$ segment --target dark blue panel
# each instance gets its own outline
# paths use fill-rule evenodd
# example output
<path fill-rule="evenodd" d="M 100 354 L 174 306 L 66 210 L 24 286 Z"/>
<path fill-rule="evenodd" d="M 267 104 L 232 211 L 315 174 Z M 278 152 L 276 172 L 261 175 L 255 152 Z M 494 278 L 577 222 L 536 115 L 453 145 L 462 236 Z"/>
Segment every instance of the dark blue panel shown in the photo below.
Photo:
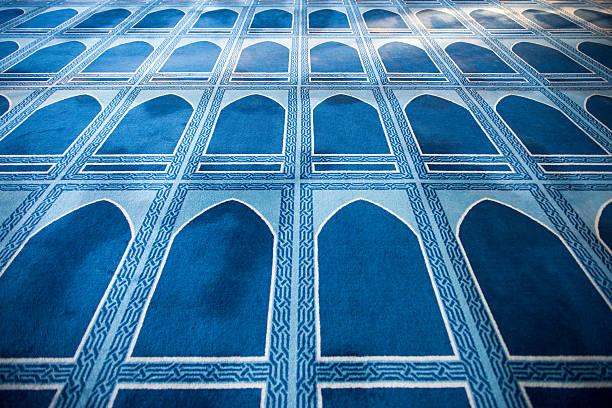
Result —
<path fill-rule="evenodd" d="M 70 213 L 42 229 L 31 238 L 14 259 L 0 278 L 0 319 L 3 323 L 3 329 L 0 333 L 0 358 L 50 357 L 69 357 L 73 356 L 98 305 L 116 269 L 131 238 L 130 227 L 120 208 L 107 201 L 98 201 Z"/>
<path fill-rule="evenodd" d="M 73 17 L 79 13 L 75 9 L 62 9 L 44 13 L 32 18 L 17 26 L 19 28 L 54 28 L 58 26 Z"/>
<path fill-rule="evenodd" d="M 510 127 L 526 147 L 531 154 L 556 155 L 590 155 L 607 154 L 604 150 L 598 145 L 583 131 L 579 128 L 560 111 L 548 105 L 526 98 L 510 94 L 498 102 L 496 109 L 499 114 Z"/>
<path fill-rule="evenodd" d="M 49 407 L 56 392 L 56 390 L 31 390 L 16 389 L 12 390 L 0 390 L 0 408 L 45 408 Z"/>
<path fill-rule="evenodd" d="M 159 408 L 179 407 L 184 408 L 228 408 L 230 407 L 259 408 L 261 404 L 261 389 L 119 389 L 113 405 L 114 408 L 129 408 L 136 407 Z"/>
<path fill-rule="evenodd" d="M 335 72 L 352 73 L 364 72 L 358 52 L 353 48 L 345 44 L 333 41 L 329 41 L 318 45 L 314 47 L 310 50 L 311 64 L 311 72 L 322 73 L 331 73 Z"/>
<path fill-rule="evenodd" d="M 323 408 L 377 408 L 410 407 L 444 408 L 448 407 L 461 408 L 471 407 L 464 388 L 322 388 Z"/>
<path fill-rule="evenodd" d="M 17 64 L 7 70 L 8 73 L 57 73 L 67 64 L 83 52 L 86 48 L 84 44 L 78 41 L 70 41 L 46 47 L 37 51 Z"/>
<path fill-rule="evenodd" d="M 481 25 L 487 29 L 522 29 L 523 27 L 519 24 L 505 15 L 494 11 L 481 9 L 478 9 L 471 12 L 470 15 L 473 18 Z"/>
<path fill-rule="evenodd" d="M 282 153 L 285 118 L 285 109 L 275 101 L 261 95 L 251 95 L 242 98 L 224 107 L 220 113 L 210 142 L 207 149 L 207 153 L 212 154 L 278 154 Z"/>
<path fill-rule="evenodd" d="M 448 13 L 441 11 L 429 9 L 425 9 L 427 10 L 422 10 L 416 13 L 416 15 L 422 23 L 427 29 L 465 29 L 465 26 L 458 21 L 455 17 Z"/>
<path fill-rule="evenodd" d="M 474 44 L 463 42 L 455 42 L 446 47 L 446 51 L 453 60 L 464 73 L 514 73 L 514 71 L 491 50 Z"/>
<path fill-rule="evenodd" d="M 558 408 L 562 407 L 583 408 L 609 408 L 612 397 L 612 388 L 597 388 L 591 387 L 569 388 L 533 387 L 525 387 L 525 390 L 531 402 L 532 408 Z"/>
<path fill-rule="evenodd" d="M 203 13 L 193 27 L 194 28 L 232 28 L 234 25 L 238 17 L 238 13 L 232 10 L 226 9 L 221 9 L 219 10 L 215 10 Z"/>
<path fill-rule="evenodd" d="M 537 24 L 541 27 L 545 29 L 576 29 L 580 28 L 579 26 L 557 14 L 551 13 L 545 11 L 533 9 L 529 9 L 522 12 L 523 15 Z"/>
<path fill-rule="evenodd" d="M 94 98 L 87 95 L 80 95 L 62 100 L 46 106 L 37 110 L 15 129 L 0 141 L 0 154 L 5 155 L 55 155 L 62 154 L 101 110 L 101 104 Z"/>
<path fill-rule="evenodd" d="M 25 13 L 22 9 L 6 9 L 0 11 L 0 24 L 3 24 Z"/>
<path fill-rule="evenodd" d="M 142 63 L 150 54 L 153 50 L 153 46 L 146 42 L 142 41 L 135 41 L 116 46 L 108 49 L 101 55 L 84 69 L 83 72 L 135 72 Z"/>
<path fill-rule="evenodd" d="M 212 71 L 221 51 L 220 47 L 212 42 L 204 41 L 199 41 L 180 47 L 175 50 L 161 69 L 160 72 L 210 72 Z"/>
<path fill-rule="evenodd" d="M 612 204 L 608 203 L 601 213 L 597 227 L 601 239 L 612 251 Z"/>
<path fill-rule="evenodd" d="M 610 97 L 599 95 L 595 95 L 590 97 L 589 97 L 586 103 L 586 110 L 590 113 L 610 129 L 612 130 L 612 114 L 609 113 L 612 112 L 612 98 Z"/>
<path fill-rule="evenodd" d="M 601 28 L 606 29 L 612 29 L 612 15 L 598 11 L 594 10 L 583 9 L 579 9 L 573 12 L 575 15 Z"/>
<path fill-rule="evenodd" d="M 188 122 L 193 110 L 192 106 L 182 98 L 173 94 L 168 94 L 151 99 L 131 109 L 123 118 L 98 151 L 98 154 L 168 154 L 172 153 Z"/>
<path fill-rule="evenodd" d="M 366 24 L 368 28 L 383 29 L 406 29 L 407 25 L 399 15 L 390 11 L 381 9 L 373 9 L 363 13 L 363 17 Z"/>
<path fill-rule="evenodd" d="M 607 45 L 599 43 L 591 42 L 583 42 L 578 45 L 578 49 L 585 54 L 599 62 L 603 65 L 612 70 L 612 46 Z"/>
<path fill-rule="evenodd" d="M 466 215 L 460 227 L 459 236 L 474 273 L 499 329 L 511 355 L 609 355 L 612 348 L 612 315 L 610 309 L 560 239 L 549 230 L 530 218 L 507 206 L 490 200 L 485 200 L 473 207 Z"/>
<path fill-rule="evenodd" d="M 147 15 L 134 26 L 134 28 L 171 28 L 175 27 L 184 15 L 183 11 L 176 9 L 166 9 L 147 14 Z"/>
<path fill-rule="evenodd" d="M 413 45 L 400 42 L 390 42 L 380 47 L 378 51 L 380 55 L 387 72 L 394 73 L 439 73 L 438 69 L 423 49 Z"/>
<path fill-rule="evenodd" d="M 308 17 L 309 24 L 309 28 L 320 29 L 349 29 L 350 27 L 346 14 L 336 10 L 326 9 L 311 12 Z"/>
<path fill-rule="evenodd" d="M 283 45 L 270 41 L 264 41 L 244 48 L 241 53 L 240 57 L 234 72 L 287 72 L 289 61 L 289 49 Z"/>
<path fill-rule="evenodd" d="M 512 50 L 520 57 L 539 72 L 544 74 L 551 73 L 589 73 L 590 71 L 567 56 L 559 51 L 550 47 L 528 42 L 519 42 L 512 47 Z"/>
<path fill-rule="evenodd" d="M 322 356 L 406 356 L 449 355 L 453 353 L 418 239 L 409 227 L 393 215 L 378 206 L 366 201 L 358 200 L 340 209 L 324 226 L 318 236 L 319 307 Z"/>
<path fill-rule="evenodd" d="M 377 110 L 369 104 L 350 96 L 340 94 L 329 98 L 318 104 L 313 111 L 314 153 L 319 154 L 386 154 L 391 153 L 383 130 Z"/>
<path fill-rule="evenodd" d="M 100 29 L 105 28 L 114 28 L 128 17 L 132 13 L 125 9 L 119 8 L 117 9 L 113 9 L 100 12 L 94 14 L 90 17 L 76 26 L 75 28 Z"/>
<path fill-rule="evenodd" d="M 467 109 L 443 98 L 431 95 L 422 95 L 412 100 L 405 108 L 405 112 L 423 154 L 497 154 L 498 152 Z"/>
<path fill-rule="evenodd" d="M 7 112 L 10 106 L 10 102 L 5 96 L 1 95 L 0 96 L 0 116 Z"/>
<path fill-rule="evenodd" d="M 12 41 L 3 41 L 1 42 L 0 43 L 0 60 L 3 59 L 18 49 L 19 49 L 19 45 L 16 42 Z"/>
<path fill-rule="evenodd" d="M 244 204 L 231 200 L 211 208 L 188 223 L 175 237 L 150 304 L 133 352 L 133 356 L 203 356 L 207 357 L 250 356 L 264 356 L 271 274 L 272 270 L 274 238 L 266 223 L 252 210 Z"/>
<path fill-rule="evenodd" d="M 269 9 L 255 14 L 251 23 L 250 28 L 256 29 L 277 28 L 288 29 L 292 27 L 292 22 L 293 18 L 292 14 L 286 11 L 277 9 Z"/>

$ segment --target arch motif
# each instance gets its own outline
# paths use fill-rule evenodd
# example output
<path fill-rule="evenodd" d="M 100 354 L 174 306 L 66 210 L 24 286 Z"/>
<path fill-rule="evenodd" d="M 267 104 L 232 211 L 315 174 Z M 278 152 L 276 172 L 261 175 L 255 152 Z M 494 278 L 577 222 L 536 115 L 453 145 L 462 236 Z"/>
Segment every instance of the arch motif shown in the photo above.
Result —
<path fill-rule="evenodd" d="M 423 154 L 498 154 L 497 150 L 487 137 L 474 118 L 467 109 L 449 100 L 432 95 L 426 94 L 415 98 L 406 105 L 405 110 L 406 115 Z"/>
<path fill-rule="evenodd" d="M 450 14 L 442 11 L 429 9 L 425 9 L 418 12 L 416 14 L 417 17 L 426 28 L 431 30 L 434 29 L 465 29 L 465 26 L 456 18 Z"/>
<path fill-rule="evenodd" d="M 12 73 L 57 73 L 65 66 L 74 59 L 86 49 L 85 45 L 78 41 L 70 41 L 46 47 L 39 50 L 10 68 L 5 72 Z"/>
<path fill-rule="evenodd" d="M 264 41 L 249 46 L 243 49 L 234 72 L 287 72 L 289 63 L 289 49 L 285 46 L 272 41 Z"/>
<path fill-rule="evenodd" d="M 249 95 L 231 103 L 223 108 L 219 114 L 212 136 L 206 151 L 209 154 L 282 154 L 285 123 L 285 109 L 273 99 L 260 95 Z"/>
<path fill-rule="evenodd" d="M 144 18 L 134 25 L 134 28 L 174 28 L 183 17 L 185 13 L 180 10 L 171 8 L 148 13 Z"/>
<path fill-rule="evenodd" d="M 610 307 L 597 291 L 566 246 L 554 232 L 532 218 L 505 204 L 486 198 L 472 206 L 466 213 L 459 225 L 457 235 L 499 330 L 511 355 L 532 356 L 610 355 L 610 330 L 612 323 Z"/>
<path fill-rule="evenodd" d="M 167 94 L 148 100 L 133 108 L 125 115 L 121 121 L 98 150 L 96 154 L 171 154 L 174 150 L 190 118 L 193 111 L 191 104 L 184 99 L 174 94 Z"/>
<path fill-rule="evenodd" d="M 121 8 L 117 8 L 99 12 L 94 14 L 79 24 L 74 28 L 89 29 L 107 29 L 114 28 L 131 15 L 131 11 Z"/>
<path fill-rule="evenodd" d="M 252 29 L 268 29 L 272 28 L 281 29 L 289 29 L 292 27 L 293 15 L 285 10 L 275 9 L 269 9 L 255 14 L 251 22 L 250 27 Z"/>
<path fill-rule="evenodd" d="M 122 210 L 108 199 L 91 203 L 62 216 L 30 237 L 0 277 L 0 291 L 3 301 L 0 305 L 0 314 L 4 329 L 0 333 L 0 358 L 73 357 L 103 295 L 113 276 L 132 237 L 130 224 Z"/>
<path fill-rule="evenodd" d="M 367 27 L 370 29 L 406 29 L 408 28 L 406 24 L 402 18 L 396 13 L 387 10 L 381 9 L 373 9 L 363 13 L 363 17 Z"/>
<path fill-rule="evenodd" d="M 612 70 L 612 46 L 606 45 L 601 43 L 585 41 L 586 42 L 581 42 L 578 46 L 578 50 L 597 61 L 608 68 Z"/>
<path fill-rule="evenodd" d="M 515 71 L 511 68 L 490 49 L 466 42 L 454 42 L 446 47 L 446 51 L 463 73 L 515 73 Z"/>
<path fill-rule="evenodd" d="M 308 17 L 309 28 L 316 29 L 349 29 L 350 27 L 346 14 L 336 10 L 328 9 L 322 9 L 310 13 Z"/>
<path fill-rule="evenodd" d="M 603 29 L 612 29 L 612 15 L 607 13 L 601 12 L 596 10 L 582 9 L 578 9 L 574 11 L 575 15 Z"/>
<path fill-rule="evenodd" d="M 576 29 L 580 28 L 579 26 L 561 16 L 557 14 L 548 12 L 542 10 L 530 9 L 525 10 L 521 13 L 527 18 L 535 23 L 544 29 Z"/>
<path fill-rule="evenodd" d="M 54 28 L 65 22 L 79 13 L 73 9 L 60 9 L 40 14 L 32 18 L 17 26 L 17 28 L 34 28 L 38 29 L 45 28 Z"/>
<path fill-rule="evenodd" d="M 221 51 L 220 46 L 208 41 L 200 41 L 191 43 L 175 49 L 159 72 L 211 72 L 213 69 Z"/>
<path fill-rule="evenodd" d="M 490 10 L 481 9 L 477 9 L 470 12 L 470 16 L 476 20 L 479 24 L 487 29 L 523 29 L 523 27 L 515 21 L 503 14 Z"/>
<path fill-rule="evenodd" d="M 342 207 L 325 222 L 317 236 L 318 307 L 320 326 L 320 352 L 322 356 L 407 356 L 448 355 L 453 353 L 419 241 L 412 229 L 393 214 L 371 202 L 359 198 Z"/>
<path fill-rule="evenodd" d="M 439 73 L 438 69 L 424 50 L 419 47 L 409 44 L 395 41 L 385 44 L 378 49 L 382 61 L 387 71 L 391 73 Z"/>
<path fill-rule="evenodd" d="M 559 110 L 553 107 L 528 98 L 514 95 L 509 95 L 500 100 L 496 106 L 496 110 L 525 146 L 530 153 L 536 155 L 594 155 L 607 154 L 604 150 Z M 524 114 L 529 111 L 529 115 Z"/>
<path fill-rule="evenodd" d="M 232 10 L 226 9 L 219 9 L 202 13 L 197 21 L 192 28 L 224 28 L 228 29 L 233 27 L 238 17 L 238 13 Z"/>
<path fill-rule="evenodd" d="M 600 95 L 593 95 L 587 99 L 585 106 L 587 111 L 607 127 L 612 130 L 612 116 L 609 114 L 612 110 L 612 97 Z"/>
<path fill-rule="evenodd" d="M 389 146 L 377 110 L 369 104 L 351 96 L 340 94 L 328 98 L 317 105 L 313 111 L 314 154 L 390 154 Z"/>
<path fill-rule="evenodd" d="M 232 199 L 211 207 L 190 220 L 174 237 L 159 279 L 149 305 L 133 352 L 134 356 L 150 357 L 167 356 L 229 357 L 242 357 L 263 356 L 265 352 L 271 278 L 273 274 L 275 237 L 269 225 L 255 210 L 241 202 Z"/>
<path fill-rule="evenodd" d="M 123 72 L 135 72 L 144 61 L 153 51 L 153 46 L 146 42 L 142 41 L 135 41 L 115 46 L 106 50 L 82 71 L 85 72 L 102 72 L 106 73 Z"/>
<path fill-rule="evenodd" d="M 38 109 L 30 116 L 0 141 L 0 154 L 5 155 L 58 155 L 63 154 L 79 135 L 96 116 L 101 110 L 101 105 L 96 99 L 88 95 L 80 95 L 64 99 Z"/>
<path fill-rule="evenodd" d="M 359 73 L 364 72 L 364 70 L 357 50 L 350 46 L 339 42 L 331 41 L 315 45 L 310 51 L 310 58 L 311 72 L 318 73 L 333 73 L 337 72 L 346 73 Z"/>
<path fill-rule="evenodd" d="M 555 73 L 591 73 L 587 69 L 556 49 L 538 44 L 527 42 L 518 42 L 511 48 L 517 55 L 539 72 L 544 74 Z"/>

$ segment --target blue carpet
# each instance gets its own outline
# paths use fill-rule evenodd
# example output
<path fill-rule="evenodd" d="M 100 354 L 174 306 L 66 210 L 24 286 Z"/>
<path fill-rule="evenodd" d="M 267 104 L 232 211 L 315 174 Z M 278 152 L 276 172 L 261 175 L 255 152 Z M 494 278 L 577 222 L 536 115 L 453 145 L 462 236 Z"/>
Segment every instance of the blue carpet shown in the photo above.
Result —
<path fill-rule="evenodd" d="M 285 407 L 314 408 L 449 407 L 506 408 L 609 407 L 612 403 L 612 2 L 601 0 L 0 0 L 0 407 Z"/>

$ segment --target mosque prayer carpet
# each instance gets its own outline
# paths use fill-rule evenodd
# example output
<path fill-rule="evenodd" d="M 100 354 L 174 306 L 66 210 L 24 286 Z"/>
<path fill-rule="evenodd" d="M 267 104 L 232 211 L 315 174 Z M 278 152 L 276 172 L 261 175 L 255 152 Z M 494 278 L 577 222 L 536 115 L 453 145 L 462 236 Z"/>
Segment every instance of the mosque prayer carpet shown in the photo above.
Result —
<path fill-rule="evenodd" d="M 611 407 L 612 397 L 612 0 L 4 0 L 0 0 L 0 407 L 526 407 Z"/>

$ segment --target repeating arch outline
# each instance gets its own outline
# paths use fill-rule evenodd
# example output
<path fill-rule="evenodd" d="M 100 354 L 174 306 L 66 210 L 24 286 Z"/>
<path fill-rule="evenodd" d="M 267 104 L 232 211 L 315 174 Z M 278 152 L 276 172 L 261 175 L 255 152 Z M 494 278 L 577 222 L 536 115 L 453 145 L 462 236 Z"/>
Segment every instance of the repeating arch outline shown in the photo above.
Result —
<path fill-rule="evenodd" d="M 172 95 L 182 99 L 190 105 L 192 109 L 192 112 L 188 121 L 180 136 L 177 140 L 176 146 L 171 154 L 166 154 L 169 156 L 174 155 L 179 147 L 185 132 L 189 126 L 192 118 L 195 111 L 192 102 L 177 93 L 171 92 L 170 92 L 159 95 L 155 95 L 135 104 L 132 102 L 124 114 L 122 115 L 108 132 L 108 133 L 96 148 L 96 149 L 93 155 L 97 155 L 99 150 L 100 150 L 106 141 L 127 115 L 134 109 L 147 102 L 160 97 Z M 125 154 L 104 154 L 104 156 L 112 157 L 123 156 L 143 156 L 139 153 L 127 153 Z"/>
<path fill-rule="evenodd" d="M 585 99 L 583 103 L 583 108 L 588 114 L 594 118 L 606 128 L 608 128 L 606 125 L 597 118 L 588 110 L 586 105 L 589 99 L 594 96 L 600 96 L 612 99 L 612 96 L 602 94 L 594 93 L 585 98 Z M 612 131 L 612 128 L 608 130 Z"/>
<path fill-rule="evenodd" d="M 468 107 L 442 96 L 435 94 L 425 92 L 421 93 L 412 97 L 403 105 L 402 112 L 408 124 L 411 133 L 416 143 L 418 151 L 421 155 L 436 156 L 465 156 L 465 154 L 424 154 L 422 151 L 412 127 L 410 121 L 405 112 L 405 109 L 409 103 L 410 103 L 415 99 L 421 96 L 428 95 L 444 99 L 451 103 L 455 104 L 466 110 L 471 116 L 474 121 L 479 127 L 488 139 L 497 152 L 497 154 L 470 154 L 470 156 L 503 156 L 497 145 L 491 138 L 478 119 L 474 115 Z"/>
<path fill-rule="evenodd" d="M 45 100 L 22 120 L 15 124 L 10 131 L 0 137 L 0 142 L 9 135 L 22 124 L 26 122 L 31 116 L 41 109 L 46 107 L 73 97 L 82 96 L 88 96 L 94 98 L 100 105 L 101 109 L 87 125 L 83 129 L 79 134 L 60 155 L 43 155 L 29 154 L 26 156 L 37 157 L 46 157 L 51 156 L 60 157 L 67 153 L 86 130 L 100 114 L 105 108 L 105 104 L 93 93 L 84 92 L 78 94 L 62 97 L 61 99 L 49 101 L 49 99 Z M 11 108 L 11 100 L 6 95 L 2 95 L 9 99 L 9 111 Z"/>
<path fill-rule="evenodd" d="M 599 227 L 600 223 L 600 219 L 604 209 L 609 205 L 612 205 L 612 199 L 611 199 L 607 201 L 602 205 L 601 205 L 596 215 L 594 226 L 595 233 L 597 237 L 604 247 L 606 247 L 612 254 L 612 248 L 608 247 L 608 246 L 601 237 Z"/>
<path fill-rule="evenodd" d="M 230 105 L 245 98 L 252 96 L 260 96 L 272 100 L 281 106 L 284 111 L 284 123 L 283 134 L 282 149 L 280 153 L 270 154 L 262 154 L 258 153 L 257 156 L 273 156 L 284 155 L 286 150 L 286 143 L 288 111 L 287 107 L 280 102 L 274 97 L 260 93 L 256 91 L 256 92 L 246 95 L 242 95 L 224 104 L 221 104 L 216 116 L 203 152 L 208 156 L 228 156 L 228 154 L 212 154 L 206 153 L 213 136 L 219 117 L 224 109 Z M 232 153 L 231 156 L 253 156 L 249 153 Z"/>
<path fill-rule="evenodd" d="M 509 360 L 521 360 L 536 361 L 540 360 L 553 361 L 578 360 L 608 360 L 612 361 L 612 356 L 571 355 L 571 356 L 512 355 L 510 353 L 492 312 L 476 277 L 459 236 L 461 226 L 466 216 L 472 208 L 484 201 L 490 201 L 507 207 L 529 218 L 556 236 L 565 247 L 568 252 L 576 262 L 594 288 L 603 299 L 610 309 L 612 309 L 612 305 L 591 277 L 573 251 L 561 236 L 551 228 L 536 218 L 516 207 L 498 200 L 491 198 L 485 196 L 469 205 L 458 220 L 455 232 L 455 239 L 461 251 L 461 253 L 468 267 L 471 278 L 478 292 L 496 333 L 505 353 Z"/>
<path fill-rule="evenodd" d="M 331 212 L 322 222 L 314 235 L 314 277 L 315 285 L 314 289 L 315 299 L 316 350 L 316 357 L 317 361 L 368 361 L 374 359 L 378 361 L 426 361 L 434 358 L 439 360 L 452 361 L 458 361 L 459 357 L 452 331 L 448 322 L 444 306 L 440 298 L 435 280 L 431 271 L 431 267 L 420 235 L 416 232 L 412 226 L 396 213 L 382 205 L 366 198 L 361 197 L 357 197 L 341 205 Z M 325 226 L 340 210 L 357 201 L 363 201 L 376 206 L 385 211 L 409 228 L 416 238 L 417 238 L 436 300 L 453 353 L 453 355 L 441 356 L 437 355 L 433 356 L 343 356 L 339 357 L 331 356 L 321 356 L 321 349 L 320 313 L 319 302 L 319 272 L 318 249 L 318 238 L 320 233 Z"/>
<path fill-rule="evenodd" d="M 309 72 L 312 73 L 312 58 L 311 53 L 313 49 L 321 45 L 328 43 L 338 43 L 351 48 L 356 52 L 358 58 L 361 65 L 362 71 L 363 72 L 366 72 L 364 64 L 361 53 L 359 52 L 359 48 L 357 44 L 353 45 L 349 43 L 346 39 L 342 38 L 334 38 L 332 39 L 328 39 L 318 42 L 314 43 L 313 45 L 308 48 L 308 64 Z M 343 73 L 341 72 L 333 72 L 336 73 Z M 361 72 L 354 72 L 356 74 Z"/>
<path fill-rule="evenodd" d="M 387 144 L 389 148 L 389 153 L 381 154 L 374 153 L 346 154 L 341 154 L 344 156 L 392 156 L 394 152 L 393 146 L 389 138 L 387 130 L 378 107 L 353 94 L 348 89 L 346 92 L 339 90 L 334 93 L 328 95 L 311 108 L 311 114 L 310 116 L 312 140 L 311 147 L 311 155 L 315 155 L 314 148 L 315 148 L 314 137 L 314 110 L 322 103 L 333 97 L 340 95 L 348 96 L 358 100 L 370 106 L 376 110 Z M 315 154 L 318 156 L 324 156 L 328 155 L 333 156 L 337 155 L 335 152 L 330 154 Z"/>
<path fill-rule="evenodd" d="M 277 255 L 277 244 L 278 240 L 277 233 L 269 222 L 255 207 L 244 201 L 234 197 L 231 197 L 213 204 L 200 211 L 187 220 L 178 228 L 173 232 L 165 250 L 162 261 L 157 269 L 156 276 L 139 317 L 137 326 L 134 332 L 126 357 L 126 361 L 133 362 L 221 362 L 225 361 L 242 362 L 260 362 L 267 361 L 269 356 L 271 337 L 271 328 L 275 285 L 276 281 Z M 151 301 L 155 293 L 159 281 L 163 272 L 168 257 L 175 239 L 182 230 L 194 220 L 211 209 L 230 201 L 234 201 L 247 207 L 257 215 L 266 225 L 273 236 L 272 267 L 266 325 L 266 336 L 265 341 L 264 356 L 242 357 L 206 357 L 198 356 L 182 357 L 178 356 L 172 357 L 134 357 L 132 354 L 139 336 Z"/>
<path fill-rule="evenodd" d="M 1 363 L 28 363 L 32 362 L 39 363 L 70 363 L 75 362 L 83 347 L 87 338 L 97 319 L 100 311 L 106 300 L 111 289 L 114 285 L 117 279 L 118 272 L 122 269 L 125 259 L 133 243 L 135 236 L 135 231 L 133 223 L 126 210 L 114 200 L 104 197 L 79 205 L 39 226 L 34 229 L 0 270 L 0 278 L 29 241 L 41 231 L 64 217 L 87 206 L 104 201 L 108 202 L 118 208 L 122 213 L 130 228 L 130 239 L 128 242 L 119 262 L 100 299 L 77 348 L 73 356 L 68 358 L 62 357 L 58 358 L 52 357 L 33 358 L 29 357 L 25 358 L 16 358 L 0 359 Z"/>
<path fill-rule="evenodd" d="M 380 43 L 379 42 L 380 46 L 375 46 L 377 55 L 380 59 L 385 73 L 389 74 L 380 54 L 380 49 L 383 47 L 393 43 L 397 43 L 404 44 L 416 47 L 422 50 L 432 63 L 438 71 L 437 73 L 441 73 L 443 72 L 438 65 L 427 51 L 422 45 L 413 44 L 413 43 L 406 42 L 400 39 L 390 39 Z M 420 72 L 414 72 L 417 73 L 422 73 Z M 390 74 L 394 74 L 393 72 Z"/>
<path fill-rule="evenodd" d="M 561 113 L 595 143 L 610 155 L 610 152 L 589 134 L 589 132 L 585 131 L 583 127 L 578 124 L 560 109 L 549 102 L 545 102 L 514 93 L 508 93 L 498 98 L 494 106 L 495 112 L 512 133 L 524 149 L 531 155 L 531 153 L 512 128 L 499 113 L 497 110 L 497 106 L 501 100 L 509 96 L 515 96 L 531 100 L 548 106 L 557 110 Z M 565 156 L 574 157 L 592 157 L 598 155 L 579 155 L 573 154 L 569 155 L 557 154 L 538 154 L 537 156 L 544 156 L 561 157 Z M 585 111 L 586 109 L 586 99 L 585 101 Z"/>

